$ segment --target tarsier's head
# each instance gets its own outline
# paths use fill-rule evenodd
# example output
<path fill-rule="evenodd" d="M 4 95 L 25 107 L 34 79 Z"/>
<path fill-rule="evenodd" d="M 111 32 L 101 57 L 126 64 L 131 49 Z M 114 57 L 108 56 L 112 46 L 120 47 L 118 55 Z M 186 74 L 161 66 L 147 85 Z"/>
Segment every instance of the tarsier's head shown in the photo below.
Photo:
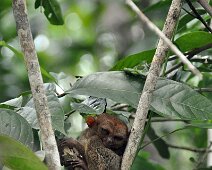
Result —
<path fill-rule="evenodd" d="M 94 128 L 95 127 L 97 134 L 100 138 L 102 141 L 104 146 L 112 150 L 117 150 L 122 147 L 126 145 L 128 138 L 128 129 L 127 125 L 115 116 L 107 114 L 108 113 L 104 113 L 96 117 Z M 92 120 L 91 121 L 92 123 Z"/>

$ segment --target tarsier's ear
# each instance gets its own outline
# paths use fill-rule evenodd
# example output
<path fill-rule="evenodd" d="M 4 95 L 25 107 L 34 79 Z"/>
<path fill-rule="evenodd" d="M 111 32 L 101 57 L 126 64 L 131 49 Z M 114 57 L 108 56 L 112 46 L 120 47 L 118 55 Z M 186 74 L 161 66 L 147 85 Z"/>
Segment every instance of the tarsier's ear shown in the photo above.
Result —
<path fill-rule="evenodd" d="M 96 122 L 96 118 L 93 116 L 87 116 L 86 118 L 86 122 L 89 127 L 95 126 L 94 125 Z"/>

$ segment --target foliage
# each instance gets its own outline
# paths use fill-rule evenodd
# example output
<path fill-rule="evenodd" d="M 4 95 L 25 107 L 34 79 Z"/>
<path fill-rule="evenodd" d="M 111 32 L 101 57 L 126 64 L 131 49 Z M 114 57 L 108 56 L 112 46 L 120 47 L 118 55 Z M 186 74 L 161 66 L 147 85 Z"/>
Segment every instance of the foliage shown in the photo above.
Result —
<path fill-rule="evenodd" d="M 41 161 L 37 156 L 36 157 L 32 151 L 31 151 L 25 146 L 19 142 L 7 136 L 2 136 L 1 134 L 0 139 L 0 146 L 1 150 L 0 155 L 0 159 L 1 163 L 2 163 L 9 168 L 14 169 L 21 170 L 25 169 L 32 170 L 36 170 L 38 169 L 43 170 L 47 170 L 47 168 Z"/>
<path fill-rule="evenodd" d="M 89 115 L 100 114 L 105 111 L 118 116 L 130 125 L 141 94 L 149 67 L 155 52 L 157 37 L 134 18 L 134 14 L 125 7 L 122 2 L 98 2 L 83 0 L 78 1 L 56 0 L 37 0 L 29 3 L 29 16 L 41 67 L 42 74 L 46 83 L 45 87 L 52 119 L 52 123 L 57 139 L 66 136 L 77 136 L 83 130 L 84 124 L 83 117 Z M 196 155 L 171 150 L 169 143 L 197 147 L 206 147 L 206 129 L 211 128 L 212 110 L 212 98 L 210 93 L 201 89 L 211 90 L 212 78 L 211 74 L 212 66 L 211 50 L 212 42 L 212 35 L 194 16 L 192 11 L 184 3 L 182 13 L 172 42 L 184 53 L 203 74 L 203 80 L 199 80 L 194 76 L 183 66 L 176 67 L 180 62 L 178 58 L 170 52 L 167 55 L 166 63 L 162 66 L 163 70 L 157 84 L 151 104 L 152 119 L 149 116 L 149 125 L 145 131 L 149 138 L 145 138 L 141 146 L 145 146 L 145 152 L 139 152 L 133 165 L 132 169 L 147 169 L 151 170 L 205 168 L 205 163 L 200 153 L 198 158 Z M 1 39 L 0 44 L 1 48 L 0 59 L 1 100 L 0 109 L 0 148 L 4 148 L 0 152 L 0 160 L 6 167 L 22 169 L 25 165 L 24 169 L 45 169 L 45 167 L 29 149 L 36 151 L 40 151 L 39 128 L 35 110 L 23 62 L 23 56 L 17 42 L 15 27 L 14 23 L 8 23 L 8 17 L 11 17 L 10 3 L 3 1 L 0 12 L 0 35 Z M 162 0 L 155 3 L 135 1 L 154 22 L 161 28 L 165 19 L 166 12 L 171 2 L 170 0 Z M 211 21 L 206 11 L 198 6 L 197 11 L 203 18 L 207 24 Z M 32 9 L 44 9 L 44 14 Z M 159 122 L 177 119 L 177 122 L 172 121 L 165 123 Z M 160 157 L 167 159 L 166 164 L 162 161 Z M 62 70 L 67 73 L 56 73 Z M 189 161 L 191 156 L 195 161 Z M 190 128 L 179 132 L 186 127 Z M 151 143 L 153 148 L 148 148 Z M 172 72 L 166 73 L 172 68 Z M 196 2 L 191 1 L 197 6 Z M 23 144 L 29 148 L 24 147 Z"/>

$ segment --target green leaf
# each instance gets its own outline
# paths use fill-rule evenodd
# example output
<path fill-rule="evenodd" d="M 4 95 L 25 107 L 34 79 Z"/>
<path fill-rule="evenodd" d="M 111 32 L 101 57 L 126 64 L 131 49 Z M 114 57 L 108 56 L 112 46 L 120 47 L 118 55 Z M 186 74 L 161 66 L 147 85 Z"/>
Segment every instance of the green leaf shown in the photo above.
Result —
<path fill-rule="evenodd" d="M 50 74 L 53 78 L 54 76 L 55 82 L 63 91 L 64 91 L 70 88 L 71 84 L 71 82 L 76 78 L 71 77 L 71 76 L 66 74 L 63 72 L 58 73 L 50 72 Z"/>
<path fill-rule="evenodd" d="M 171 80 L 165 79 L 160 78 L 157 83 L 155 90 L 153 94 L 153 100 L 151 104 L 152 107 L 159 113 L 159 112 L 164 116 L 177 116 L 183 119 L 196 120 L 207 120 L 212 119 L 212 102 L 209 100 L 204 96 L 198 93 L 187 85 L 177 82 Z"/>
<path fill-rule="evenodd" d="M 140 76 L 138 75 L 134 75 L 126 74 L 123 72 L 118 72 L 113 71 L 115 72 L 101 72 L 93 74 L 90 75 L 78 80 L 72 87 L 70 91 L 67 92 L 73 95 L 78 95 L 78 94 L 82 95 L 93 96 L 103 98 L 109 98 L 117 102 L 126 103 L 127 103 L 132 106 L 135 107 L 137 106 L 140 95 L 140 93 L 143 87 L 144 80 L 140 80 L 140 83 L 138 80 Z"/>
<path fill-rule="evenodd" d="M 0 132 L 1 136 L 3 134 L 11 137 L 18 140 L 28 147 L 33 148 L 33 140 L 34 142 L 32 129 L 31 127 L 26 120 L 14 111 L 12 110 L 4 109 L 0 109 Z"/>
<path fill-rule="evenodd" d="M 58 2 L 56 1 L 58 0 L 36 0 L 35 3 L 35 9 L 36 9 L 40 6 L 42 6 L 44 9 L 44 13 L 47 18 L 51 24 L 56 25 L 63 25 L 64 23 L 62 15 L 60 6 Z"/>
<path fill-rule="evenodd" d="M 47 72 L 44 68 L 41 67 L 40 66 L 41 70 L 42 75 L 43 75 L 48 78 L 54 82 L 56 82 L 56 80 L 51 74 Z"/>
<path fill-rule="evenodd" d="M 17 50 L 13 47 L 9 45 L 4 41 L 0 41 L 0 46 L 4 46 L 8 48 L 18 57 L 20 58 L 18 59 L 23 59 L 24 58 L 22 53 L 21 52 Z"/>
<path fill-rule="evenodd" d="M 155 49 L 151 49 L 153 50 L 143 51 L 136 54 L 131 55 L 117 62 L 115 66 L 109 70 L 113 71 L 118 70 L 123 70 L 125 68 L 132 68 L 140 64 L 145 61 L 145 62 L 150 63 L 151 63 L 153 57 L 155 52 Z"/>
<path fill-rule="evenodd" d="M 159 78 L 153 95 L 151 106 L 151 110 L 152 110 L 163 116 L 176 117 L 176 116 L 185 119 L 192 120 L 205 120 L 212 119 L 212 105 L 211 101 L 186 85 L 181 83 L 176 82 L 168 79 Z M 125 72 L 117 71 L 111 72 L 101 72 L 89 75 L 77 81 L 73 86 L 68 92 L 69 93 L 74 96 L 77 95 L 85 95 L 99 97 L 104 98 L 108 98 L 120 103 L 126 103 L 130 105 L 135 108 L 137 107 L 145 80 L 139 75 L 126 74 Z"/>
<path fill-rule="evenodd" d="M 177 28 L 177 30 L 178 32 L 185 28 L 187 23 L 195 19 L 197 18 L 195 18 L 189 14 L 188 13 L 180 17 L 179 22 Z M 199 14 L 202 15 L 206 13 L 207 12 L 203 9 L 196 9 Z M 191 13 L 193 12 L 191 11 L 190 11 Z"/>
<path fill-rule="evenodd" d="M 153 142 L 154 147 L 155 146 L 161 157 L 166 158 L 164 159 L 168 159 L 170 158 L 170 154 L 168 148 L 168 146 L 165 141 L 156 134 L 154 130 L 150 125 L 147 132 L 148 137 L 152 140 L 150 141 L 155 141 L 153 140 L 158 139 L 157 141 Z"/>
<path fill-rule="evenodd" d="M 81 103 L 71 103 L 71 107 L 72 107 L 76 110 L 81 113 L 96 114 L 100 114 L 104 112 L 106 105 L 106 100 L 101 98 L 98 98 L 90 96 L 90 97 L 85 100 Z"/>
<path fill-rule="evenodd" d="M 148 7 L 143 10 L 144 13 L 149 12 L 153 10 L 160 10 L 162 8 L 170 6 L 170 5 L 172 1 L 170 0 L 163 0 L 161 1 L 160 1 Z"/>
<path fill-rule="evenodd" d="M 64 112 L 60 104 L 59 100 L 55 94 L 54 92 L 48 91 L 46 92 L 48 103 L 48 104 L 51 114 L 53 128 L 54 128 L 62 133 L 64 133 L 65 135 L 64 128 Z M 31 99 L 24 107 L 20 108 L 18 112 L 21 116 L 25 118 L 32 127 L 36 129 L 39 129 L 39 127 L 37 119 L 36 112 L 34 106 L 33 99 Z"/>
<path fill-rule="evenodd" d="M 12 169 L 19 170 L 43 170 L 47 170 L 47 168 L 32 151 L 19 142 L 13 139 L 6 136 L 0 136 L 0 149 L 1 147 L 0 154 L 0 163 Z M 25 130 L 26 129 L 22 130 L 25 131 Z"/>
<path fill-rule="evenodd" d="M 14 107 L 21 107 L 23 99 L 23 98 L 21 95 L 20 97 L 9 100 L 1 104 L 3 104 L 8 105 Z"/>
<path fill-rule="evenodd" d="M 195 31 L 197 32 L 193 32 L 186 34 L 182 35 L 182 36 L 175 40 L 175 43 L 179 48 L 182 52 L 190 51 L 190 50 L 201 47 L 210 43 L 212 43 L 212 34 L 210 33 L 209 33 L 202 31 Z"/>

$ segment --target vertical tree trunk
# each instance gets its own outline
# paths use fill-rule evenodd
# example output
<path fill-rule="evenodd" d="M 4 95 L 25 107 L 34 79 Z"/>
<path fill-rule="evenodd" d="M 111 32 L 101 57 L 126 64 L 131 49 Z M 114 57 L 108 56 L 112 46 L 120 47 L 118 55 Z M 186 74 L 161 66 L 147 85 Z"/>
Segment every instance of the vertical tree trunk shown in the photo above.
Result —
<path fill-rule="evenodd" d="M 157 80 L 161 70 L 161 65 L 163 64 L 166 54 L 168 51 L 168 47 L 166 43 L 160 38 L 157 48 L 156 52 L 152 61 L 151 65 L 140 99 L 136 113 L 136 116 L 132 127 L 131 132 L 127 146 L 122 160 L 122 164 L 121 169 L 124 170 L 129 170 L 132 164 L 137 153 L 138 148 L 141 140 L 141 137 L 144 133 L 144 128 L 146 120 L 152 97 L 152 94 L 155 88 Z M 181 10 L 181 0 L 173 0 L 168 13 L 167 18 L 164 25 L 163 32 L 166 36 L 167 38 L 171 39 Z"/>
<path fill-rule="evenodd" d="M 60 165 L 60 160 L 58 151 L 54 134 L 51 123 L 51 115 L 48 107 L 47 98 L 45 94 L 42 77 L 41 75 L 40 68 L 33 40 L 29 23 L 27 16 L 27 11 L 24 0 L 13 0 L 13 10 L 14 16 L 16 23 L 17 31 L 19 38 L 21 46 L 23 52 L 27 70 L 32 93 L 36 111 L 41 133 L 41 139 L 45 152 L 47 165 L 50 170 L 59 170 L 61 166 Z"/>

